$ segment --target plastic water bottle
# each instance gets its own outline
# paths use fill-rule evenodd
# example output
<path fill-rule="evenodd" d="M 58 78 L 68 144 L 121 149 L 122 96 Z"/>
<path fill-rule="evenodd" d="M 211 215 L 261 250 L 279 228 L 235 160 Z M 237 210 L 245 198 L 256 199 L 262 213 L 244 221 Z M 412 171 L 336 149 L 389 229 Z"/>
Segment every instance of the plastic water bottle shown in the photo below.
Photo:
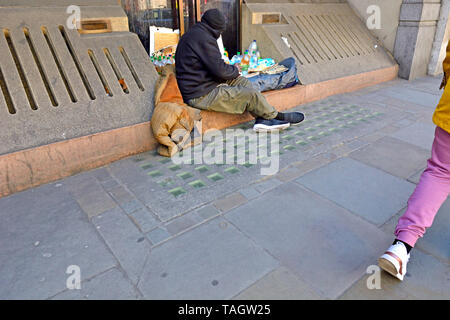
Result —
<path fill-rule="evenodd" d="M 248 51 L 246 51 L 242 59 L 240 64 L 242 73 L 244 75 L 246 75 L 248 72 L 249 67 L 250 63 L 250 57 L 248 53 Z"/>
<path fill-rule="evenodd" d="M 162 59 L 160 55 L 155 63 L 155 66 L 158 73 L 159 74 L 161 74 L 162 68 L 164 66 L 164 62 L 163 64 Z"/>
<path fill-rule="evenodd" d="M 250 64 L 249 68 L 251 69 L 255 69 L 258 65 L 258 58 L 255 51 L 253 51 L 251 56 L 250 59 Z"/>
<path fill-rule="evenodd" d="M 226 52 L 225 51 L 223 58 L 223 59 L 226 64 L 230 64 L 230 61 L 228 57 Z"/>
<path fill-rule="evenodd" d="M 230 64 L 234 65 L 235 64 L 240 64 L 240 63 L 242 59 L 242 55 L 241 57 L 240 52 L 237 52 L 237 55 L 234 55 L 230 61 Z"/>
<path fill-rule="evenodd" d="M 253 40 L 250 45 L 248 49 L 248 52 L 256 52 L 258 49 L 257 45 L 256 40 Z"/>

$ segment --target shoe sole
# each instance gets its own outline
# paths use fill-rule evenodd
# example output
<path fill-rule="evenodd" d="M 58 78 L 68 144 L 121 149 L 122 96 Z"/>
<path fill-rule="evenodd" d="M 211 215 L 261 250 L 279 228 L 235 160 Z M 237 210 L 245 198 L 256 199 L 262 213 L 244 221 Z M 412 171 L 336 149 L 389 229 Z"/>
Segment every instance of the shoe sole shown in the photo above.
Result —
<path fill-rule="evenodd" d="M 254 126 L 253 129 L 256 132 L 276 132 L 281 131 L 289 127 L 290 125 L 288 122 L 287 124 L 272 126 L 268 126 L 260 124 Z"/>
<path fill-rule="evenodd" d="M 399 275 L 395 265 L 393 263 L 386 259 L 380 257 L 378 260 L 378 264 L 380 268 L 384 270 L 396 278 L 402 281 L 404 279 L 399 278 Z"/>

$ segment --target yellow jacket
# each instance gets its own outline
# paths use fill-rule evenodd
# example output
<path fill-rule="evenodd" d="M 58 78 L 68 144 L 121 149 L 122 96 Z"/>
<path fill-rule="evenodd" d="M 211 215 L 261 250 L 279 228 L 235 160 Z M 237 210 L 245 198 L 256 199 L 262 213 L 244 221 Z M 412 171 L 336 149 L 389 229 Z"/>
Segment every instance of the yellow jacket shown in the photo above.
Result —
<path fill-rule="evenodd" d="M 449 79 L 450 73 L 450 40 L 446 50 L 446 57 L 443 63 L 444 77 L 443 82 L 444 88 L 444 92 L 437 107 L 433 117 L 433 121 L 437 126 L 450 133 L 450 86 L 446 85 Z"/>

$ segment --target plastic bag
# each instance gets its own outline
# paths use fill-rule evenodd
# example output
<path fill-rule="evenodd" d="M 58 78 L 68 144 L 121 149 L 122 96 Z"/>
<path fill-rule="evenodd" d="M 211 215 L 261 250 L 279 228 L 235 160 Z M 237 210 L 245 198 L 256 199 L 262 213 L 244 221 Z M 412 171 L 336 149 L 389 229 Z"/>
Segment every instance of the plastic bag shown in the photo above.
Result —
<path fill-rule="evenodd" d="M 291 57 L 284 60 L 278 64 L 285 66 L 289 70 L 278 74 L 260 74 L 256 76 L 250 77 L 248 79 L 252 84 L 254 88 L 261 92 L 265 91 L 274 90 L 291 87 L 295 85 L 299 82 L 297 75 L 297 69 L 295 63 L 295 59 Z"/>

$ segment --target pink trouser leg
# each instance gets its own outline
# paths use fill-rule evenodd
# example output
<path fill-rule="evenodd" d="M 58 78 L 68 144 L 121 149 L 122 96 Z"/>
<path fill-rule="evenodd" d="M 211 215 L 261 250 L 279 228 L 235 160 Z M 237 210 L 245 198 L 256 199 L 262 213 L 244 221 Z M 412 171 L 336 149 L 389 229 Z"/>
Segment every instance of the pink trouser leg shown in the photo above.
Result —
<path fill-rule="evenodd" d="M 408 201 L 408 207 L 405 213 L 399 220 L 395 232 L 396 238 L 407 243 L 413 247 L 418 239 L 423 236 L 427 228 L 431 227 L 435 216 L 441 206 L 445 201 L 450 193 L 450 134 L 437 126 L 434 140 L 431 159 L 428 160 L 428 166 L 422 175 L 418 184 L 414 192 Z"/>

